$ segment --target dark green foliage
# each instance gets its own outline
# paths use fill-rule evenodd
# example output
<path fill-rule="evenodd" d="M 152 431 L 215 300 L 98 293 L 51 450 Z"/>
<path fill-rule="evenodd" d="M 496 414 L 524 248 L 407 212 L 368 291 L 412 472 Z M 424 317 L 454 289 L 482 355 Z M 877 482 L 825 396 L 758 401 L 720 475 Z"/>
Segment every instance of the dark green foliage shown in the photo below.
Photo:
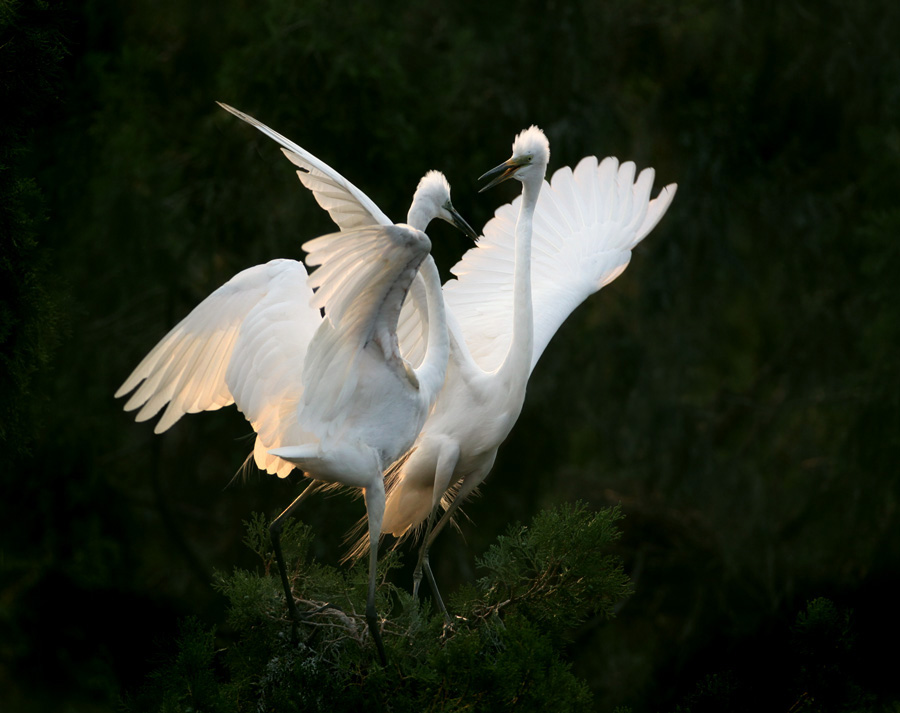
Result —
<path fill-rule="evenodd" d="M 521 612 L 523 616 L 539 624 L 544 631 L 559 639 L 593 614 L 612 617 L 614 605 L 624 600 L 630 592 L 628 579 L 622 570 L 618 558 L 595 543 L 613 543 L 620 536 L 615 524 L 622 516 L 618 507 L 590 514 L 583 503 L 538 513 L 530 527 L 514 527 L 491 547 L 478 563 L 491 573 L 478 581 L 487 608 L 472 611 L 473 615 L 485 618 L 501 612 Z M 606 575 L 602 578 L 596 576 L 601 572 Z"/>
<path fill-rule="evenodd" d="M 217 586 L 229 600 L 229 644 L 216 653 L 211 632 L 190 621 L 182 630 L 176 659 L 159 670 L 132 706 L 133 710 L 298 711 L 546 710 L 548 705 L 559 711 L 590 710 L 591 698 L 587 685 L 572 675 L 559 639 L 589 616 L 612 617 L 612 605 L 628 595 L 628 580 L 617 557 L 608 554 L 621 515 L 615 508 L 592 513 L 581 505 L 542 512 L 529 527 L 515 528 L 487 553 L 481 563 L 491 573 L 453 600 L 458 610 L 452 626 L 383 579 L 377 596 L 389 666 L 383 670 L 376 661 L 364 618 L 367 569 L 364 562 L 344 572 L 313 562 L 307 554 L 313 537 L 308 527 L 296 521 L 286 525 L 282 541 L 298 606 L 307 618 L 294 642 L 273 563 L 265 519 L 257 516 L 248 524 L 246 541 L 264 561 L 261 574 L 240 570 L 219 577 Z M 396 563 L 396 556 L 388 555 L 382 565 L 382 578 Z M 502 601 L 499 595 L 503 581 L 512 583 Z"/>
<path fill-rule="evenodd" d="M 128 702 L 128 707 L 134 710 L 156 710 L 162 713 L 173 713 L 185 711 L 199 711 L 217 713 L 232 710 L 215 675 L 215 659 L 217 655 L 214 632 L 204 627 L 193 617 L 182 622 L 179 632 L 177 653 L 174 660 L 152 674 L 145 690 L 140 696 Z"/>
<path fill-rule="evenodd" d="M 686 698 L 683 704 L 676 706 L 675 713 L 709 713 L 732 712 L 745 709 L 739 686 L 732 672 L 727 672 L 723 674 L 711 674 L 706 676 Z"/>
<path fill-rule="evenodd" d="M 830 599 L 818 598 L 809 602 L 805 610 L 800 612 L 792 629 L 793 648 L 799 664 L 798 688 L 811 699 L 809 709 L 819 711 L 832 711 L 853 709 L 861 702 L 852 682 L 853 668 L 854 631 L 850 611 L 841 610 Z"/>
<path fill-rule="evenodd" d="M 3 54 L 0 75 L 0 104 L 3 114 L 0 124 L 0 445 L 8 457 L 25 454 L 30 450 L 39 409 L 32 385 L 36 373 L 47 364 L 58 340 L 59 308 L 55 291 L 49 288 L 48 254 L 42 251 L 40 235 L 48 216 L 42 191 L 27 165 L 34 127 L 42 122 L 42 114 L 55 108 L 63 58 L 65 54 L 63 38 L 57 26 L 59 13 L 47 3 L 0 0 L 0 50 Z"/>

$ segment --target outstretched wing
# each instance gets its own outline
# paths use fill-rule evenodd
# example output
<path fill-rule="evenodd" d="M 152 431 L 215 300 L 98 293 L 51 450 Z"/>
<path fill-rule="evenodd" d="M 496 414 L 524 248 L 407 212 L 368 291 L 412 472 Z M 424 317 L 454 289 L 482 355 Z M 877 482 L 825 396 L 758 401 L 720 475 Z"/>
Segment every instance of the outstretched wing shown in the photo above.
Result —
<path fill-rule="evenodd" d="M 298 176 L 305 187 L 310 190 L 321 207 L 327 211 L 341 230 L 346 231 L 369 226 L 393 224 L 390 220 L 367 195 L 339 173 L 301 147 L 250 116 L 221 102 L 216 102 L 223 108 L 256 128 L 280 144 L 284 153 L 290 161 L 300 168 Z M 419 298 L 407 300 L 404 304 L 400 322 L 399 339 L 403 354 L 415 367 L 422 361 L 427 344 L 426 303 L 424 297 L 424 287 L 421 280 L 416 280 L 412 289 L 418 292 Z"/>
<path fill-rule="evenodd" d="M 125 405 L 125 410 L 130 411 L 140 408 L 135 419 L 140 422 L 152 418 L 167 404 L 166 410 L 154 429 L 155 434 L 164 432 L 185 414 L 218 409 L 234 402 L 233 394 L 226 383 L 225 375 L 242 325 L 247 316 L 263 298 L 279 285 L 301 275 L 305 281 L 306 273 L 301 263 L 290 260 L 276 260 L 242 271 L 207 297 L 165 336 L 144 358 L 116 392 L 116 398 L 135 390 Z"/>
<path fill-rule="evenodd" d="M 304 367 L 303 381 L 306 385 L 300 419 L 305 427 L 316 433 L 332 432 L 350 409 L 349 401 L 359 380 L 359 360 L 364 348 L 371 343 L 379 347 L 384 360 L 400 378 L 413 378 L 407 364 L 400 356 L 396 332 L 400 307 L 419 266 L 430 250 L 430 241 L 424 233 L 405 225 L 389 225 L 327 235 L 308 242 L 302 247 L 308 252 L 307 264 L 320 266 L 309 276 L 310 286 L 317 290 L 311 304 L 324 310 L 326 318 L 311 342 Z"/>
<path fill-rule="evenodd" d="M 290 161 L 301 169 L 297 174 L 304 186 L 310 190 L 321 207 L 327 211 L 341 230 L 351 230 L 374 225 L 389 225 L 393 223 L 388 218 L 369 197 L 348 180 L 325 163 L 301 147 L 252 117 L 221 102 L 217 102 L 220 106 L 254 127 L 280 144 L 283 151 Z"/>
<path fill-rule="evenodd" d="M 154 431 L 161 434 L 187 413 L 215 410 L 236 402 L 258 434 L 255 452 L 257 466 L 284 477 L 294 466 L 265 453 L 267 449 L 289 442 L 300 442 L 296 422 L 296 403 L 302 393 L 301 373 L 304 351 L 322 317 L 309 304 L 311 293 L 303 263 L 282 259 L 245 269 L 207 297 L 152 349 L 114 395 L 119 397 L 136 390 L 124 407 L 129 411 L 140 408 L 136 420 L 145 422 L 167 406 Z"/>
<path fill-rule="evenodd" d="M 608 157 L 599 164 L 594 156 L 584 157 L 573 171 L 567 167 L 556 170 L 549 185 L 545 180 L 534 213 L 531 264 L 534 335 L 533 368 L 551 338 L 572 311 L 584 300 L 620 275 L 629 264 L 632 248 L 654 228 L 675 196 L 676 184 L 667 185 L 654 200 L 649 200 L 654 176 L 652 167 L 642 171 L 635 182 L 635 164 Z M 472 358 L 484 371 L 492 371 L 501 365 L 510 345 L 513 308 L 513 276 L 515 264 L 515 227 L 522 196 L 501 207 L 486 225 L 483 238 L 450 270 L 458 278 L 443 285 L 446 305 L 458 320 Z"/>
<path fill-rule="evenodd" d="M 319 310 L 310 305 L 312 294 L 304 264 L 293 261 L 280 261 L 290 263 L 290 268 L 272 278 L 266 295 L 257 302 L 243 320 L 225 376 L 225 380 L 237 406 L 250 422 L 257 434 L 253 456 L 258 467 L 281 477 L 290 473 L 294 465 L 267 452 L 282 446 L 313 442 L 315 438 L 299 426 L 298 409 L 303 393 L 303 366 L 308 347 L 322 320 Z"/>

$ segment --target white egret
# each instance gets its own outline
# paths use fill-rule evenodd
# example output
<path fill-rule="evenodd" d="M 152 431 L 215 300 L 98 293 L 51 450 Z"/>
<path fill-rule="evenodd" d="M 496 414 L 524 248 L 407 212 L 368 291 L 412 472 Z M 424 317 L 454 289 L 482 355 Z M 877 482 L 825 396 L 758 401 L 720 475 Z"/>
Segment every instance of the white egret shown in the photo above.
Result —
<path fill-rule="evenodd" d="M 497 176 L 485 189 L 513 177 L 523 182 L 522 196 L 500 208 L 484 228 L 484 236 L 451 271 L 458 277 L 445 283 L 443 292 L 451 341 L 447 380 L 411 453 L 389 473 L 383 532 L 403 536 L 428 519 L 414 579 L 414 593 L 418 590 L 424 566 L 439 606 L 447 616 L 428 565 L 428 548 L 462 502 L 486 478 L 523 405 L 528 378 L 547 344 L 571 312 L 584 300 L 620 275 L 629 264 L 632 248 L 656 226 L 676 193 L 676 184 L 665 186 L 656 199 L 649 200 L 655 171 L 646 168 L 634 182 L 635 164 L 585 157 L 573 171 L 567 167 L 555 172 L 551 185 L 542 180 L 550 151 L 544 134 L 533 127 L 517 136 L 511 158 L 481 178 Z M 403 348 L 404 322 L 412 310 L 405 305 L 399 328 Z M 446 512 L 432 529 L 435 514 L 442 501 Z M 355 551 L 361 554 L 369 543 L 361 541 Z"/>
<path fill-rule="evenodd" d="M 384 506 L 383 471 L 412 445 L 443 382 L 449 346 L 437 271 L 425 269 L 429 327 L 427 356 L 416 370 L 400 357 L 395 330 L 402 300 L 431 246 L 426 234 L 409 226 L 372 226 L 320 237 L 305 244 L 309 263 L 320 267 L 309 278 L 301 262 L 278 260 L 244 271 L 210 295 L 151 351 L 115 395 L 120 396 L 138 387 L 125 409 L 144 405 L 138 419 L 149 418 L 169 400 L 169 409 L 156 428 L 163 431 L 183 413 L 215 409 L 233 401 L 249 420 L 257 434 L 256 457 L 268 470 L 284 475 L 296 466 L 314 480 L 363 488 L 372 540 L 366 617 L 381 660 L 386 661 L 374 607 L 377 546 Z M 298 617 L 282 566 L 282 574 L 291 615 Z M 303 499 L 307 488 L 280 517 L 286 516 Z M 275 550 L 283 566 L 280 547 Z"/>
<path fill-rule="evenodd" d="M 306 475 L 324 482 L 362 488 L 365 497 L 371 547 L 366 617 L 382 663 L 387 662 L 378 628 L 375 601 L 377 553 L 385 502 L 383 471 L 411 447 L 444 381 L 449 349 L 439 277 L 433 264 L 424 266 L 429 320 L 427 356 L 415 370 L 401 357 L 396 332 L 401 305 L 431 246 L 426 234 L 406 225 L 367 227 L 323 237 L 305 244 L 308 264 L 320 266 L 309 279 L 310 286 L 318 289 L 310 304 L 325 311 L 325 318 L 310 342 L 303 367 L 303 395 L 297 418 L 300 427 L 312 436 L 268 451 L 302 469 Z M 270 335 L 258 340 L 256 355 L 266 355 L 282 341 Z M 250 391 L 257 391 L 259 381 L 251 369 Z M 279 518 L 284 517 L 302 500 L 305 490 Z M 292 594 L 286 586 L 288 605 L 293 606 Z M 268 408 L 263 393 L 262 408 Z"/>
<path fill-rule="evenodd" d="M 411 446 L 444 379 L 448 345 L 439 275 L 429 254 L 430 241 L 413 225 L 395 226 L 385 218 L 380 222 L 362 220 L 354 229 L 307 242 L 308 264 L 321 266 L 310 278 L 301 262 L 280 259 L 244 270 L 204 300 L 149 353 L 115 394 L 119 397 L 136 390 L 125 406 L 126 410 L 139 409 L 137 421 L 148 420 L 169 404 L 154 431 L 161 434 L 184 414 L 217 409 L 235 402 L 258 433 L 253 455 L 258 466 L 284 478 L 296 465 L 315 480 L 364 488 L 371 538 L 370 577 L 366 616 L 382 662 L 385 658 L 374 607 L 377 543 L 384 506 L 383 471 Z M 425 294 L 428 355 L 415 369 L 401 358 L 395 332 L 400 306 L 414 277 Z M 424 228 L 434 216 L 443 218 L 474 234 L 451 207 L 447 182 L 439 172 L 430 172 L 418 185 L 409 217 Z M 277 539 L 281 521 L 311 491 L 308 487 L 272 524 L 273 540 L 291 615 L 298 618 Z M 327 176 L 310 172 L 311 180 L 327 181 Z M 315 167 L 316 157 L 304 156 Z"/>

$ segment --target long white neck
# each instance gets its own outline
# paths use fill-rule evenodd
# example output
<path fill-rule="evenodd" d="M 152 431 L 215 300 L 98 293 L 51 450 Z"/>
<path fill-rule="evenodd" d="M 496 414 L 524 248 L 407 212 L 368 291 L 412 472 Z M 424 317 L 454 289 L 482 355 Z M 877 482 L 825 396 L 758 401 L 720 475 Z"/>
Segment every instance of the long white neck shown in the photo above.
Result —
<path fill-rule="evenodd" d="M 429 254 L 421 264 L 416 280 L 423 279 L 427 303 L 427 347 L 421 366 L 415 371 L 423 393 L 429 404 L 433 403 L 442 387 L 445 378 L 449 353 L 449 338 L 447 329 L 445 307 L 440 277 L 433 259 Z"/>
<path fill-rule="evenodd" d="M 509 350 L 497 374 L 517 380 L 526 379 L 530 373 L 533 351 L 533 335 L 534 331 L 531 280 L 531 261 L 532 221 L 543 179 L 542 172 L 536 171 L 523 181 L 522 199 L 515 232 L 514 302 L 513 307 L 513 332 Z"/>
<path fill-rule="evenodd" d="M 433 206 L 428 201 L 420 200 L 417 192 L 407 214 L 407 224 L 416 229 L 425 232 L 432 219 L 435 218 Z"/>

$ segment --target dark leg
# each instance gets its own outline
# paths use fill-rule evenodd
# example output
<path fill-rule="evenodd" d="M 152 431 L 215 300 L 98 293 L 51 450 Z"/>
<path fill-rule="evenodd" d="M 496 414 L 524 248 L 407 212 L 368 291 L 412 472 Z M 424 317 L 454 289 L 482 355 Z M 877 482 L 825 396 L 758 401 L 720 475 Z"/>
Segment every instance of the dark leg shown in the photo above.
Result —
<path fill-rule="evenodd" d="M 300 621 L 300 616 L 295 604 L 280 543 L 280 536 L 283 526 L 283 521 L 302 501 L 310 492 L 314 483 L 310 482 L 296 499 L 278 516 L 270 523 L 269 530 L 272 544 L 279 570 L 289 613 L 293 621 L 293 632 L 296 637 L 296 628 Z"/>
<path fill-rule="evenodd" d="M 424 570 L 429 582 L 435 602 L 442 613 L 446 624 L 451 625 L 452 623 L 449 614 L 443 601 L 436 583 L 436 581 L 430 566 L 428 554 L 426 552 L 423 564 Z"/>
<path fill-rule="evenodd" d="M 412 594 L 414 598 L 418 598 L 418 593 L 423 576 L 423 564 L 428 560 L 427 550 L 427 546 L 430 534 L 434 523 L 435 513 L 435 509 L 432 509 L 427 521 L 422 541 L 422 545 L 419 551 L 419 555 L 413 576 L 413 587 Z"/>
<path fill-rule="evenodd" d="M 385 497 L 381 472 L 373 486 L 364 490 L 369 524 L 370 546 L 369 581 L 366 609 L 366 618 L 369 630 L 377 649 L 379 660 L 382 666 L 387 666 L 387 659 L 380 631 L 375 602 L 378 548 L 381 526 L 383 520 Z"/>
<path fill-rule="evenodd" d="M 442 445 L 435 467 L 433 505 L 428 518 L 416 567 L 414 571 L 413 598 L 417 597 L 423 574 L 423 568 L 428 579 L 435 601 L 447 624 L 451 623 L 449 615 L 441 597 L 430 565 L 428 553 L 430 546 L 434 539 L 433 531 L 438 504 L 441 498 L 449 487 L 459 460 L 460 451 L 457 443 L 453 442 Z"/>
<path fill-rule="evenodd" d="M 430 565 L 428 551 L 431 534 L 435 516 L 436 510 L 432 510 L 429 516 L 423 538 L 422 545 L 420 549 L 419 556 L 413 577 L 413 597 L 417 598 L 419 589 L 423 575 L 423 570 L 428 579 L 436 605 L 443 615 L 446 623 L 450 625 L 451 621 L 448 612 L 440 594 L 432 571 Z"/>

